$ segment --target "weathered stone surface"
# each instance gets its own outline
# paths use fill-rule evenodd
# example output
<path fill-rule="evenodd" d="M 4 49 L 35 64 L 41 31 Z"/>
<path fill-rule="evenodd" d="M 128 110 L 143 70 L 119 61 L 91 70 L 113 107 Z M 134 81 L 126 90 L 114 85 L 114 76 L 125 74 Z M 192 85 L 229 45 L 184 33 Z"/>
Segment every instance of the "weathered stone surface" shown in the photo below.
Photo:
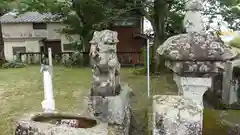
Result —
<path fill-rule="evenodd" d="M 196 32 L 191 32 L 189 33 L 176 35 L 171 37 L 164 42 L 157 50 L 157 51 L 160 55 L 164 55 L 165 58 L 170 60 L 179 61 L 207 61 L 214 60 L 219 61 L 223 61 L 236 57 L 231 53 L 231 49 L 227 46 L 225 46 L 222 40 L 218 37 L 211 34 L 207 34 L 204 32 L 200 33 Z"/>
<path fill-rule="evenodd" d="M 15 135 L 31 135 L 35 134 L 40 135 L 88 135 L 108 135 L 107 124 L 105 124 L 97 120 L 92 118 L 82 117 L 81 115 L 64 113 L 59 113 L 55 112 L 53 113 L 37 113 L 27 114 L 17 121 L 15 131 Z M 65 119 L 73 119 L 86 120 L 84 121 L 80 121 L 84 123 L 78 123 L 78 128 L 72 125 L 66 125 L 62 123 L 64 125 L 59 125 L 55 123 L 56 120 L 60 119 L 58 120 Z M 90 123 L 92 122 L 97 122 L 95 123 Z"/>
<path fill-rule="evenodd" d="M 90 52 L 92 67 L 93 76 L 93 80 L 91 92 L 90 96 L 88 100 L 88 112 L 91 113 L 94 117 L 103 122 L 109 123 L 109 134 L 114 135 L 129 135 L 130 119 L 130 101 L 129 101 L 131 90 L 127 85 L 120 85 L 120 63 L 118 62 L 117 53 L 116 55 L 118 41 L 117 36 L 118 36 L 117 32 L 108 30 L 104 30 L 102 31 L 98 31 L 94 32 L 93 38 L 90 42 L 91 46 Z"/>
<path fill-rule="evenodd" d="M 176 35 L 169 38 L 157 49 L 157 53 L 163 56 L 167 61 L 165 65 L 174 71 L 174 72 L 183 74 L 186 73 L 195 73 L 195 77 L 199 73 L 216 73 L 223 72 L 224 68 L 223 62 L 234 58 L 238 55 L 232 51 L 231 47 L 224 44 L 220 37 L 206 32 L 203 23 L 202 19 L 203 19 L 201 11 L 203 8 L 201 0 L 188 0 L 185 5 L 187 11 L 184 20 L 184 25 L 188 33 Z"/>
<path fill-rule="evenodd" d="M 192 32 L 193 33 L 182 34 L 175 36 L 171 37 L 162 44 L 164 45 L 159 46 L 158 50 L 156 51 L 161 55 L 163 55 L 166 60 L 166 66 L 171 69 L 175 72 L 180 73 L 216 73 L 223 72 L 224 70 L 224 62 L 233 58 L 236 57 L 236 53 L 232 53 L 231 48 L 227 46 L 226 47 L 220 38 L 215 36 L 211 34 Z"/>
<path fill-rule="evenodd" d="M 125 108 L 125 113 L 124 113 L 125 115 L 122 123 L 120 124 L 108 124 L 108 135 L 129 135 L 130 129 L 129 130 L 130 126 L 130 118 L 131 120 L 130 108 L 126 109 Z"/>
<path fill-rule="evenodd" d="M 126 117 L 126 112 L 128 112 L 130 108 L 130 93 L 132 92 L 131 88 L 129 88 L 127 84 L 123 84 L 121 88 L 122 88 L 120 94 L 117 96 L 112 96 L 103 98 L 99 96 L 90 97 L 92 98 L 89 101 L 90 106 L 92 106 L 92 110 L 95 115 L 96 118 L 108 123 L 116 124 L 120 124 L 124 123 L 125 115 Z"/>
<path fill-rule="evenodd" d="M 200 32 L 205 31 L 204 23 L 203 18 L 204 18 L 201 12 L 204 8 L 203 9 L 202 2 L 203 4 L 202 0 L 187 0 L 185 6 L 185 8 L 187 11 L 184 18 L 184 27 L 185 27 L 187 32 Z"/>
<path fill-rule="evenodd" d="M 202 123 L 201 119 L 201 115 L 203 110 L 203 108 L 191 100 L 180 96 L 161 95 L 157 95 L 153 97 L 153 135 L 201 135 L 202 133 L 201 123 Z"/>
<path fill-rule="evenodd" d="M 120 88 L 120 75 L 119 77 L 120 71 L 120 64 L 118 60 L 116 52 L 117 50 L 116 46 L 118 42 L 117 36 L 117 32 L 108 30 L 104 30 L 102 31 L 98 31 L 94 32 L 93 39 L 90 41 L 91 45 L 90 54 L 92 61 L 93 82 L 92 85 L 92 96 L 103 96 L 101 97 L 110 96 L 114 96 L 118 94 L 119 94 Z"/>
<path fill-rule="evenodd" d="M 174 80 L 176 83 L 178 87 L 179 93 L 179 95 L 183 96 L 185 98 L 192 99 L 194 103 L 195 102 L 197 103 L 195 104 L 201 105 L 203 108 L 203 96 L 206 91 L 210 88 L 211 88 L 212 84 L 212 79 L 209 77 L 183 77 L 179 76 L 176 74 L 174 74 Z"/>
<path fill-rule="evenodd" d="M 204 9 L 202 4 L 202 0 L 189 0 L 186 2 L 185 9 L 188 11 L 202 11 Z"/>
<path fill-rule="evenodd" d="M 224 66 L 224 62 L 220 62 L 202 61 L 181 61 L 183 62 L 177 61 L 176 62 L 170 61 L 166 61 L 165 63 L 166 67 L 170 68 L 172 70 L 176 73 L 184 74 L 191 73 L 193 77 L 194 76 L 198 76 L 198 74 L 203 73 L 201 74 L 207 73 L 211 74 L 212 73 L 221 73 L 225 70 Z"/>

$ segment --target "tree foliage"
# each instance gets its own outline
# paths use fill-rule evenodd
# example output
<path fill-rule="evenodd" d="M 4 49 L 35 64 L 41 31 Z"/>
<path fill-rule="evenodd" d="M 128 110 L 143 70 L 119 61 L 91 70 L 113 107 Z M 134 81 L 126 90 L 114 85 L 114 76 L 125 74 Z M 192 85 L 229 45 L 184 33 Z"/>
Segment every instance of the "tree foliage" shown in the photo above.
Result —
<path fill-rule="evenodd" d="M 14 8 L 18 7 L 18 2 L 20 1 L 16 0 L 0 0 L 0 16 L 1 16 L 8 12 L 13 10 Z M 1 65 L 5 62 L 4 49 L 4 42 L 2 32 L 2 26 L 0 21 L 0 65 Z"/>
<path fill-rule="evenodd" d="M 22 12 L 31 11 L 37 11 L 43 13 L 49 12 L 53 14 L 57 15 L 56 19 L 61 19 L 66 26 L 62 31 L 63 32 L 69 34 L 76 34 L 80 35 L 82 48 L 84 47 L 88 48 L 88 42 L 92 35 L 93 31 L 100 30 L 105 28 L 109 28 L 111 22 L 117 19 L 126 13 L 134 9 L 132 1 L 126 2 L 128 1 L 120 0 L 113 1 L 105 0 L 75 0 L 69 1 L 49 0 L 25 0 L 22 2 L 25 6 L 22 8 Z"/>
<path fill-rule="evenodd" d="M 216 1 L 212 0 L 211 2 L 210 0 L 211 7 L 210 5 L 206 12 L 210 17 L 211 18 L 216 18 L 217 15 L 219 15 L 223 16 L 224 21 L 226 21 L 231 29 L 238 29 L 240 26 L 239 15 L 240 17 L 240 1 L 238 0 L 218 0 Z"/>
<path fill-rule="evenodd" d="M 167 38 L 173 35 L 183 32 L 182 22 L 184 15 L 185 10 L 184 8 L 185 0 L 156 0 L 149 2 L 146 4 L 146 8 L 142 10 L 142 11 L 144 15 L 151 23 L 153 28 L 154 34 L 154 43 L 152 49 L 152 63 L 151 65 L 153 70 L 154 70 L 158 69 L 157 65 L 159 65 L 155 58 L 156 54 L 157 47 L 163 43 Z"/>
<path fill-rule="evenodd" d="M 13 7 L 16 7 L 18 5 L 16 0 L 0 0 L 0 14 L 1 16 L 9 11 L 13 9 Z"/>

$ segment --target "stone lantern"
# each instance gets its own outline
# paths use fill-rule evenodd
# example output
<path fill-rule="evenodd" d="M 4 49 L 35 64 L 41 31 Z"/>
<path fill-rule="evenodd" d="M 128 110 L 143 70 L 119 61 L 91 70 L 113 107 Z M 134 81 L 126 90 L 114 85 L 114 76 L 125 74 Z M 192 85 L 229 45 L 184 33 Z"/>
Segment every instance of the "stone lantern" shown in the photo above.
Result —
<path fill-rule="evenodd" d="M 188 135 L 193 134 L 197 135 L 202 134 L 203 106 L 203 102 L 202 97 L 205 92 L 212 86 L 212 77 L 215 75 L 224 71 L 224 63 L 236 57 L 236 55 L 231 52 L 231 48 L 225 45 L 221 38 L 211 33 L 207 33 L 204 28 L 201 11 L 203 10 L 202 2 L 198 0 L 188 0 L 186 3 L 186 9 L 187 11 L 184 20 L 184 24 L 187 33 L 176 35 L 169 38 L 157 49 L 157 53 L 165 59 L 165 65 L 169 68 L 174 72 L 174 78 L 173 78 L 177 85 L 179 90 L 179 96 L 155 96 L 153 104 L 155 116 L 154 115 L 155 123 L 155 129 L 160 128 L 156 126 L 160 119 L 163 121 L 162 124 L 165 123 L 164 131 L 171 135 Z M 180 105 L 176 105 L 180 102 L 182 102 Z M 169 110 L 164 112 L 163 109 Z M 159 131 L 163 131 L 162 127 Z M 166 107 L 165 101 L 168 105 Z M 167 108 L 173 108 L 171 109 L 165 109 Z M 160 133 L 155 133 L 156 134 L 162 134 Z"/>
<path fill-rule="evenodd" d="M 179 94 L 185 97 L 192 99 L 199 104 L 202 105 L 202 96 L 209 87 L 211 87 L 211 77 L 215 75 L 224 71 L 224 64 L 228 61 L 234 59 L 237 55 L 233 53 L 230 47 L 225 45 L 221 38 L 211 33 L 208 33 L 204 30 L 203 23 L 200 18 L 202 18 L 201 13 L 202 8 L 201 1 L 190 0 L 186 5 L 187 12 L 184 20 L 187 33 L 177 35 L 173 36 L 168 39 L 158 48 L 157 52 L 164 57 L 166 61 L 165 65 L 172 70 L 175 74 L 174 79 L 177 84 L 179 88 Z M 194 19 L 198 18 L 197 21 Z"/>

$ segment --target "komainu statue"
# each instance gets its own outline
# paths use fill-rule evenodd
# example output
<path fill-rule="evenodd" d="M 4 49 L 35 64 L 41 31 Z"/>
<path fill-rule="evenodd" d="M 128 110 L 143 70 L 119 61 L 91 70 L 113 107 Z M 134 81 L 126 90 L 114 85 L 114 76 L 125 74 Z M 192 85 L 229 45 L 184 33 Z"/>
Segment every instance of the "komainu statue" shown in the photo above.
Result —
<path fill-rule="evenodd" d="M 104 30 L 99 32 L 98 31 L 94 32 L 93 38 L 90 42 L 91 46 L 90 53 L 92 67 L 93 77 L 93 81 L 92 85 L 91 94 L 93 96 L 99 96 L 103 97 L 110 96 L 115 96 L 119 94 L 121 88 L 120 87 L 120 63 L 118 62 L 117 53 L 116 55 L 117 47 L 117 43 L 120 41 L 117 39 L 118 33 L 113 31 L 108 30 Z"/>
<path fill-rule="evenodd" d="M 122 135 L 129 135 L 130 119 L 131 118 L 130 111 L 130 94 L 132 90 L 127 84 L 120 82 L 120 64 L 118 60 L 116 52 L 117 50 L 117 43 L 119 42 L 118 38 L 118 33 L 114 31 L 108 30 L 98 31 L 94 32 L 92 40 L 90 42 L 91 46 L 90 53 L 92 68 L 93 75 L 93 79 L 91 91 L 91 95 L 88 98 L 88 107 L 89 113 L 99 120 L 114 126 L 110 126 L 111 132 L 117 132 Z"/>

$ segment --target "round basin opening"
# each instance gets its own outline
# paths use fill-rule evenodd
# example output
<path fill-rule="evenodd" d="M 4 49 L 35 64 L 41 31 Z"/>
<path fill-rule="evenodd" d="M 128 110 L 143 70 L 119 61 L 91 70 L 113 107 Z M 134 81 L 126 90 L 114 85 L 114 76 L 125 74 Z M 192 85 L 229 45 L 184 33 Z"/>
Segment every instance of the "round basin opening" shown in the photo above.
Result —
<path fill-rule="evenodd" d="M 47 115 L 49 116 L 43 115 L 39 116 L 35 116 L 32 120 L 38 122 L 42 122 L 46 123 L 55 124 L 59 123 L 59 121 L 65 121 L 63 120 L 69 121 L 67 120 L 71 121 L 70 120 L 76 121 L 76 126 L 73 127 L 78 128 L 91 128 L 97 125 L 97 121 L 93 119 L 83 117 L 65 116 L 53 116 Z"/>

